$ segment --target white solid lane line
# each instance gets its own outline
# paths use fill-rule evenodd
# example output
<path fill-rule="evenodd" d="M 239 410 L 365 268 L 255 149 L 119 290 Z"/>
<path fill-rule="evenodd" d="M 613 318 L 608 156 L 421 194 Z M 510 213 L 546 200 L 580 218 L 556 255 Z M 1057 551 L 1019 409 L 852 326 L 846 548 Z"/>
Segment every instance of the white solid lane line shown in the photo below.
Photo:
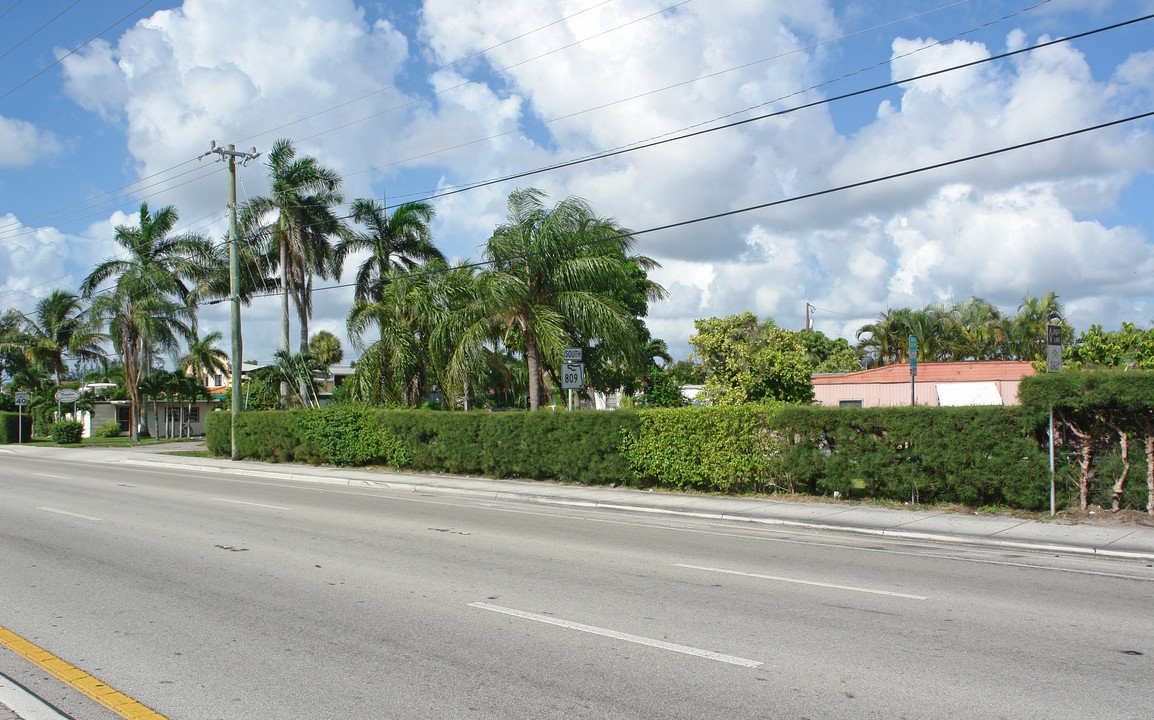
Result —
<path fill-rule="evenodd" d="M 547 616 L 504 607 L 483 602 L 471 602 L 469 606 L 543 623 L 666 650 L 695 656 L 750 668 L 754 668 L 763 664 L 762 662 L 718 653 L 706 650 L 670 643 L 663 641 L 583 624 Z"/>
<path fill-rule="evenodd" d="M 57 475 L 44 473 L 33 473 L 33 475 L 38 476 L 51 478 L 56 479 L 69 479 L 68 477 L 64 476 Z"/>
<path fill-rule="evenodd" d="M 699 566 L 687 564 L 675 563 L 674 566 L 691 569 L 763 579 L 798 584 L 888 596 L 918 600 L 927 600 L 929 597 L 882 590 L 826 583 L 793 578 L 788 578 L 733 570 Z"/>
<path fill-rule="evenodd" d="M 99 518 L 58 509 L 48 507 L 38 506 L 36 509 L 68 516 L 93 521 L 101 521 L 101 519 Z"/>
<path fill-rule="evenodd" d="M 280 510 L 292 510 L 292 508 L 286 507 L 269 505 L 222 498 L 210 498 L 214 500 L 231 503 Z"/>

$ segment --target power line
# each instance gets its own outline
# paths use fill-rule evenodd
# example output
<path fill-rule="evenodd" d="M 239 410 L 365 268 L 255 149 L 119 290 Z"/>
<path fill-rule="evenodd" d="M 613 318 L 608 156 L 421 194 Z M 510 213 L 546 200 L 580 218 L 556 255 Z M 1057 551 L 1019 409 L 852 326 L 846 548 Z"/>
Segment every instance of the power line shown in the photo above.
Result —
<path fill-rule="evenodd" d="M 437 72 L 481 55 L 571 19 L 609 3 L 614 0 L 603 0 L 603 1 L 551 22 L 532 30 L 502 41 L 483 49 L 448 62 L 422 73 L 404 78 L 392 84 L 350 100 L 250 136 L 241 139 L 240 142 L 245 143 L 262 136 L 267 135 L 353 104 L 408 83 L 431 75 Z"/>
<path fill-rule="evenodd" d="M 444 191 L 430 194 L 422 199 L 433 200 L 471 190 L 625 154 L 744 125 L 767 119 L 781 116 L 917 81 L 990 62 L 1097 34 L 1154 18 L 1152 14 L 1138 18 L 1012 51 L 863 89 L 705 129 L 628 147 L 620 148 L 497 178 L 470 184 Z"/>
<path fill-rule="evenodd" d="M 802 47 L 796 48 L 789 51 L 734 67 L 712 73 L 651 91 L 608 103 L 547 121 L 546 122 L 520 128 L 510 132 L 516 132 L 530 129 L 561 120 L 576 116 L 583 113 L 590 112 L 633 100 L 700 81 L 711 78 L 773 60 L 782 58 L 792 54 L 803 52 L 834 43 L 859 35 L 893 25 L 898 24 L 927 15 L 939 12 L 971 2 L 973 0 L 958 0 L 955 2 L 902 18 L 889 21 L 868 28 L 864 28 L 841 36 Z M 457 59 L 443 65 L 422 75 L 418 75 L 382 89 L 362 96 L 333 107 L 313 114 L 278 127 L 271 130 L 265 131 L 241 140 L 241 142 L 246 142 L 253 138 L 261 136 L 292 125 L 308 119 L 322 115 L 328 112 L 369 97 L 414 79 L 472 58 L 502 46 L 536 33 L 547 28 L 578 16 L 584 13 L 606 4 L 613 0 L 606 0 L 602 2 L 540 27 L 491 46 L 485 49 Z M 58 215 L 68 209 L 89 203 L 95 200 L 135 186 L 144 181 L 164 174 L 191 162 L 191 159 L 165 170 L 159 171 L 141 179 L 127 184 L 113 190 L 93 196 L 84 201 L 72 204 L 56 210 L 43 213 L 39 215 L 24 219 L 19 223 L 14 223 L 7 226 L 0 225 L 0 237 L 3 237 L 3 231 L 8 228 L 20 227 L 22 225 L 27 226 L 28 223 L 52 217 Z M 625 26 L 667 11 L 685 4 L 691 0 L 683 0 L 685 1 L 668 7 L 658 12 L 630 21 L 629 22 L 585 39 L 568 45 L 559 49 L 564 49 L 585 41 L 594 38 Z M 883 62 L 825 82 L 769 102 L 776 102 L 793 96 L 846 78 L 851 76 L 885 64 L 890 61 L 883 61 Z M 985 24 L 977 28 L 973 28 L 964 32 L 954 36 L 956 38 L 1003 20 L 1033 9 L 1043 4 L 1050 2 L 1050 0 L 1042 0 L 1042 2 L 1028 7 L 1011 14 Z M 464 145 L 459 145 L 452 148 L 447 148 L 413 158 L 384 165 L 368 169 L 368 170 L 351 173 L 345 177 L 350 177 L 376 169 L 381 169 L 389 167 L 433 154 L 443 152 L 460 147 Z M 720 119 L 744 112 L 755 108 L 747 108 L 746 110 L 735 112 L 707 122 L 715 122 Z M 465 145 L 477 143 L 493 139 L 502 135 L 497 135 L 466 143 Z M 445 92 L 469 84 L 464 82 L 462 85 L 456 86 L 440 92 Z M 482 80 L 500 73 L 504 70 L 500 70 L 480 79 Z M 912 52 L 917 52 L 926 47 L 931 47 L 941 42 L 922 47 Z M 90 218 L 96 216 L 90 214 L 77 219 L 77 220 Z M 124 199 L 129 197 L 129 193 L 125 193 L 117 199 Z M 408 105 L 403 105 L 384 112 L 387 112 L 405 107 Z M 535 59 L 550 54 L 549 52 L 530 59 Z M 161 183 L 156 183 L 143 188 L 154 187 Z M 441 93 L 434 93 L 433 95 L 425 96 L 425 98 L 432 97 Z M 317 135 L 313 135 L 301 139 L 308 139 Z M 413 193 L 406 196 L 420 195 L 417 193 Z M 27 231 L 19 233 L 20 234 L 27 234 Z M 529 60 L 517 64 L 523 64 Z M 762 103 L 761 105 L 770 104 L 768 103 Z M 405 194 L 399 197 L 406 197 Z"/>
<path fill-rule="evenodd" d="M 152 3 L 155 0 L 147 0 L 125 15 L 96 35 L 90 38 L 83 43 L 59 58 L 30 77 L 23 81 L 0 96 L 1 101 L 42 75 L 46 72 L 108 32 L 114 28 L 122 22 Z"/>
<path fill-rule="evenodd" d="M 1121 125 L 1127 123 L 1154 117 L 1154 110 L 1116 120 L 1043 138 L 882 176 L 777 200 L 641 230 L 633 231 L 595 240 L 485 261 L 465 263 L 447 268 L 397 275 L 397 279 L 431 276 L 465 269 L 474 268 L 572 249 L 590 246 L 683 227 L 833 194 L 990 157 Z M 356 283 L 342 283 L 336 285 L 314 288 L 313 292 L 353 287 Z M 253 297 L 272 297 L 278 294 L 253 295 Z"/>
<path fill-rule="evenodd" d="M 0 55 L 0 59 L 2 59 L 33 37 L 46 27 L 64 14 L 82 0 L 75 0 L 73 2 L 18 42 Z"/>

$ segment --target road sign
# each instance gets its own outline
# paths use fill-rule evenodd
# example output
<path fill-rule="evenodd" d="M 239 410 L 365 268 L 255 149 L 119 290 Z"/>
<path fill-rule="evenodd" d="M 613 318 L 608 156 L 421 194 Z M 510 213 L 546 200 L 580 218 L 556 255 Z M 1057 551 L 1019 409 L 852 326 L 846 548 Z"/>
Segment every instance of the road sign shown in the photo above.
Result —
<path fill-rule="evenodd" d="M 909 345 L 910 367 L 910 373 L 912 377 L 917 375 L 917 335 L 909 335 L 908 339 Z"/>
<path fill-rule="evenodd" d="M 579 363 L 583 362 L 583 348 L 563 348 L 563 362 L 568 363 Z"/>
<path fill-rule="evenodd" d="M 60 403 L 73 403 L 79 400 L 80 394 L 77 390 L 73 389 L 64 388 L 57 391 L 53 397 Z"/>
<path fill-rule="evenodd" d="M 1062 326 L 1057 324 L 1047 324 L 1046 329 L 1047 357 L 1047 373 L 1058 372 L 1062 371 Z"/>
<path fill-rule="evenodd" d="M 29 393 L 25 391 L 16 391 L 14 394 L 14 399 L 15 405 L 21 407 L 29 405 Z"/>
<path fill-rule="evenodd" d="M 581 363 L 566 363 L 562 365 L 561 380 L 561 385 L 562 389 L 583 389 L 584 385 L 584 365 Z"/>
<path fill-rule="evenodd" d="M 1061 372 L 1062 368 L 1062 345 L 1047 345 L 1047 373 Z"/>

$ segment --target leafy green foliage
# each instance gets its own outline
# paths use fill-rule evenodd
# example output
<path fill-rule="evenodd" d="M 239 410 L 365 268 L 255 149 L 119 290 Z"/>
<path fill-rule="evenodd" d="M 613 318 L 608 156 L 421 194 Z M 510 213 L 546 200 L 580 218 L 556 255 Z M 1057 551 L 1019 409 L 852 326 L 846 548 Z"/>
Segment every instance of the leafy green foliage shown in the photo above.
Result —
<path fill-rule="evenodd" d="M 32 435 L 32 419 L 28 413 L 24 413 L 23 419 L 18 412 L 0 412 L 0 444 L 12 444 L 22 441 L 28 441 Z M 23 438 L 18 437 L 22 425 Z"/>
<path fill-rule="evenodd" d="M 1078 491 L 1078 506 L 1086 510 L 1092 497 L 1102 492 L 1098 484 L 1104 477 L 1112 481 L 1112 508 L 1120 509 L 1126 490 L 1124 476 L 1108 471 L 1103 474 L 1102 461 L 1117 449 L 1123 466 L 1129 462 L 1130 439 L 1140 440 L 1146 459 L 1147 481 L 1146 510 L 1154 516 L 1154 372 L 1141 372 L 1065 370 L 1061 372 L 1024 378 L 1019 390 L 1019 398 L 1036 427 L 1042 426 L 1051 406 L 1054 412 L 1058 442 L 1056 452 L 1064 465 L 1077 469 L 1073 473 Z"/>
<path fill-rule="evenodd" d="M 83 423 L 73 420 L 62 420 L 55 423 L 52 428 L 51 436 L 54 442 L 60 445 L 71 444 L 79 444 L 83 433 Z"/>
<path fill-rule="evenodd" d="M 409 461 L 408 455 L 400 440 L 376 420 L 377 411 L 366 406 L 350 404 L 340 404 L 301 414 L 300 419 L 308 439 L 323 455 L 328 461 L 341 466 L 383 465 L 395 468 L 405 467 Z"/>
<path fill-rule="evenodd" d="M 1081 333 L 1073 346 L 1069 350 L 1069 364 L 1089 369 L 1096 368 L 1103 369 L 1114 368 L 1127 369 L 1154 370 L 1154 329 L 1138 330 L 1133 323 L 1123 323 L 1119 330 L 1111 332 L 1104 331 L 1101 325 L 1091 325 L 1090 329 Z"/>
<path fill-rule="evenodd" d="M 119 423 L 115 422 L 110 422 L 100 427 L 96 432 L 94 436 L 100 438 L 113 438 L 120 437 L 121 433 L 121 429 Z"/>
<path fill-rule="evenodd" d="M 808 403 L 814 398 L 811 377 L 813 368 L 806 356 L 806 350 L 799 333 L 776 327 L 771 319 L 761 322 L 752 313 L 746 312 L 739 315 L 694 321 L 697 332 L 689 338 L 695 349 L 695 355 L 704 367 L 707 377 L 702 394 L 714 405 L 735 405 L 773 401 Z"/>
<path fill-rule="evenodd" d="M 768 418 L 776 411 L 779 404 L 647 410 L 640 413 L 637 433 L 624 436 L 622 452 L 630 466 L 643 480 L 671 487 L 711 492 L 734 492 L 763 491 L 775 487 L 772 458 L 779 453 L 779 442 L 770 433 Z"/>
<path fill-rule="evenodd" d="M 774 431 L 784 439 L 779 468 L 792 485 L 813 493 L 876 498 L 925 502 L 954 502 L 972 505 L 1008 504 L 1017 507 L 1038 508 L 1048 499 L 1048 474 L 1045 460 L 1021 409 L 1010 407 L 942 408 L 919 407 L 852 409 L 789 406 L 780 410 L 773 418 Z"/>

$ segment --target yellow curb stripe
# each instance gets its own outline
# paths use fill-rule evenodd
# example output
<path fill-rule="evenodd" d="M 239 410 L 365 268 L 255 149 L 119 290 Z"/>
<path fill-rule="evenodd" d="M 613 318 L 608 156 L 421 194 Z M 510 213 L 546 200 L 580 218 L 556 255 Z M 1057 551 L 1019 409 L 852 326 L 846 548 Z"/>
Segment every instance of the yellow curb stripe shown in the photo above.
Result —
<path fill-rule="evenodd" d="M 127 720 L 167 720 L 165 717 L 103 683 L 97 679 L 8 630 L 0 626 L 0 643 L 16 653 Z"/>

